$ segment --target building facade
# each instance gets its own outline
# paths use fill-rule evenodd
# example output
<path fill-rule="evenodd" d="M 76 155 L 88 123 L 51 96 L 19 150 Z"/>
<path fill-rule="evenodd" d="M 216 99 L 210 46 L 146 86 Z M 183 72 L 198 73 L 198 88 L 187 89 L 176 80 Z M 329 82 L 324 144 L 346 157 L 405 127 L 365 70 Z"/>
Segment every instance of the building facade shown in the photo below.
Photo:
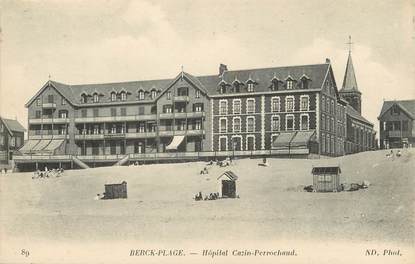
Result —
<path fill-rule="evenodd" d="M 0 117 L 0 170 L 6 168 L 8 169 L 11 168 L 11 164 L 10 164 L 14 154 L 23 146 L 24 142 L 24 136 L 25 128 L 16 120 L 8 119 Z"/>
<path fill-rule="evenodd" d="M 26 154 L 37 154 L 91 156 L 120 155 L 134 154 L 137 159 L 158 153 L 187 153 L 183 156 L 206 156 L 229 155 L 244 155 L 248 152 L 252 155 L 298 155 L 307 156 L 313 154 L 328 156 L 345 155 L 348 136 L 348 96 L 344 96 L 338 91 L 331 64 L 328 58 L 325 63 L 320 64 L 230 71 L 224 64 L 220 65 L 218 74 L 197 77 L 183 71 L 172 79 L 101 84 L 77 85 L 69 85 L 49 80 L 26 105 L 28 109 L 28 143 L 20 150 Z M 368 150 L 369 146 L 360 150 Z"/>
<path fill-rule="evenodd" d="M 383 149 L 393 148 L 412 147 L 415 145 L 415 100 L 401 100 L 399 101 L 384 101 L 381 111 L 378 118 L 380 130 L 380 147 Z"/>

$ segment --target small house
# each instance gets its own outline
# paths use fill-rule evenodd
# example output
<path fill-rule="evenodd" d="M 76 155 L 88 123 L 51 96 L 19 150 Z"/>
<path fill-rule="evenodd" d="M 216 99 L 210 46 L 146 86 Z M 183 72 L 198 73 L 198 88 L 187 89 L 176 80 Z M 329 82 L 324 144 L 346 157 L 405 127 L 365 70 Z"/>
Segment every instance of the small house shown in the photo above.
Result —
<path fill-rule="evenodd" d="M 121 198 L 126 199 L 127 197 L 127 182 L 123 181 L 122 183 L 114 184 L 105 184 L 105 188 L 104 199 L 119 199 Z"/>
<path fill-rule="evenodd" d="M 341 170 L 339 166 L 331 166 L 327 167 L 314 167 L 312 168 L 313 180 L 313 187 L 315 191 L 320 192 L 334 192 L 341 191 L 340 178 Z"/>
<path fill-rule="evenodd" d="M 236 180 L 239 178 L 236 174 L 231 171 L 226 171 L 226 172 L 219 176 L 217 180 L 221 179 L 220 196 L 223 198 L 236 198 L 237 194 L 236 193 Z"/>

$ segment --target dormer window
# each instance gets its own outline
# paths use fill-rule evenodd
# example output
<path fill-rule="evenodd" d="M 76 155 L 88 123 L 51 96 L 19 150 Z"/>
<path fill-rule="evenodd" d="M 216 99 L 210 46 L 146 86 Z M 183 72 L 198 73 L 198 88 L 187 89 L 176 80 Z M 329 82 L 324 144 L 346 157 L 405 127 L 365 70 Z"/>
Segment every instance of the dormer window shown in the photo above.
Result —
<path fill-rule="evenodd" d="M 115 92 L 111 92 L 110 96 L 111 102 L 115 102 L 116 100 L 116 93 Z"/>
<path fill-rule="evenodd" d="M 273 79 L 271 87 L 272 92 L 273 91 L 277 91 L 279 88 L 279 81 L 277 79 Z"/>
<path fill-rule="evenodd" d="M 253 82 L 249 82 L 247 85 L 247 91 L 250 92 L 254 92 L 254 83 Z"/>
<path fill-rule="evenodd" d="M 310 80 L 307 76 L 303 75 L 301 79 L 301 88 L 304 89 L 308 89 L 309 87 Z"/>
<path fill-rule="evenodd" d="M 289 79 L 288 81 L 287 79 L 287 89 L 293 89 L 293 80 Z"/>
<path fill-rule="evenodd" d="M 87 96 L 84 92 L 81 96 L 81 102 L 83 103 L 87 103 Z"/>
<path fill-rule="evenodd" d="M 151 93 L 151 98 L 154 99 L 155 99 L 157 94 L 156 90 L 152 90 Z"/>
<path fill-rule="evenodd" d="M 126 91 L 125 93 L 124 91 L 120 93 L 121 97 L 121 101 L 126 101 L 127 97 Z"/>
<path fill-rule="evenodd" d="M 226 85 L 222 85 L 220 88 L 220 92 L 221 94 L 225 94 L 226 92 Z"/>
<path fill-rule="evenodd" d="M 140 100 L 144 100 L 145 98 L 144 91 L 140 90 L 138 93 L 138 99 Z"/>
<path fill-rule="evenodd" d="M 94 103 L 98 103 L 99 101 L 99 97 L 97 93 L 94 93 L 93 96 L 93 101 Z"/>
<path fill-rule="evenodd" d="M 400 113 L 399 108 L 396 104 L 392 106 L 391 110 L 391 114 L 394 115 L 399 115 Z"/>

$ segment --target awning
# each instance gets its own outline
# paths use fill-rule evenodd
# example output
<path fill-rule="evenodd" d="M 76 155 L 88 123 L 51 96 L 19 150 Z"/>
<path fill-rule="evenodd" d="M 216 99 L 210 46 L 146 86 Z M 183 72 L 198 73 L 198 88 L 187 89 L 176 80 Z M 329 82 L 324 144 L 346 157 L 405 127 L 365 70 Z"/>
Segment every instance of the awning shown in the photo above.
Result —
<path fill-rule="evenodd" d="M 313 130 L 309 131 L 299 131 L 292 140 L 290 146 L 295 147 L 307 147 L 309 142 L 315 134 L 315 131 Z"/>
<path fill-rule="evenodd" d="M 184 136 L 174 136 L 172 140 L 168 146 L 166 146 L 166 150 L 177 150 L 178 147 L 182 142 L 184 138 Z"/>
<path fill-rule="evenodd" d="M 283 132 L 285 133 L 280 133 L 277 138 L 273 141 L 272 146 L 272 148 L 288 148 L 290 143 L 292 139 L 295 135 L 295 132 Z"/>
<path fill-rule="evenodd" d="M 48 139 L 46 140 L 40 140 L 40 142 L 31 150 L 35 151 L 39 151 L 44 149 L 51 141 L 52 140 Z"/>
<path fill-rule="evenodd" d="M 40 141 L 41 140 L 29 140 L 18 150 L 22 153 L 27 153 L 31 151 Z"/>
<path fill-rule="evenodd" d="M 60 147 L 64 141 L 63 139 L 61 140 L 51 140 L 51 142 L 42 150 L 47 151 L 53 151 Z"/>

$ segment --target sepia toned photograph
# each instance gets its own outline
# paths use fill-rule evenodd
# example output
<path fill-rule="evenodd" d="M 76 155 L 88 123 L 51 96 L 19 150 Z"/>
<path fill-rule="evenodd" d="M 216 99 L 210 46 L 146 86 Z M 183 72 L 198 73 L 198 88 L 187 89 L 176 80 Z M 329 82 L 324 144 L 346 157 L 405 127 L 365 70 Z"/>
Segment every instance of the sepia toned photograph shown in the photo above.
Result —
<path fill-rule="evenodd" d="M 415 263 L 415 2 L 411 0 L 360 1 L 356 0 L 245 0 L 204 0 L 0 0 L 0 263 L 330 263 Z"/>

